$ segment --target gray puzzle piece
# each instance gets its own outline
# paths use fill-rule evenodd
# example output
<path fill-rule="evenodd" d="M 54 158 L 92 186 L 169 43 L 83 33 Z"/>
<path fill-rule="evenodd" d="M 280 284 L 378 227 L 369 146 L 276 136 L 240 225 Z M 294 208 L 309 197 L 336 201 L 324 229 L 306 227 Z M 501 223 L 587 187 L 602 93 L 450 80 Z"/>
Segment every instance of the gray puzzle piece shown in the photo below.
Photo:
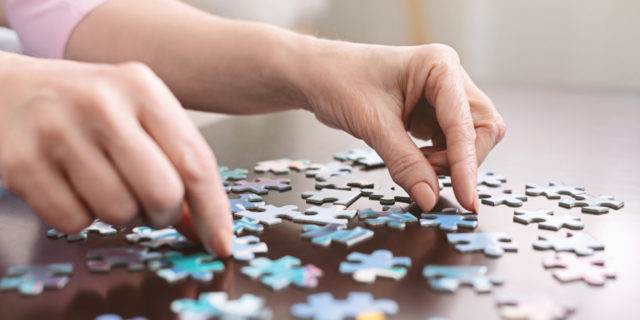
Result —
<path fill-rule="evenodd" d="M 276 190 L 281 192 L 284 191 L 291 190 L 290 179 L 278 179 L 258 178 L 255 182 L 250 182 L 243 180 L 236 182 L 234 186 L 231 187 L 231 191 L 236 193 L 247 192 L 252 192 L 258 194 L 267 194 L 269 190 Z"/>
<path fill-rule="evenodd" d="M 334 161 L 324 164 L 313 164 L 308 167 L 306 171 L 306 177 L 314 177 L 318 181 L 325 181 L 331 177 L 350 173 L 352 171 L 352 167 L 349 165 Z"/>
<path fill-rule="evenodd" d="M 98 234 L 102 236 L 109 236 L 117 234 L 117 232 L 124 228 L 113 226 L 109 224 L 103 222 L 96 218 L 89 226 L 85 228 L 80 232 L 76 234 L 68 234 L 60 232 L 55 229 L 51 229 L 47 231 L 47 237 L 54 239 L 58 239 L 66 236 L 68 242 L 83 241 L 87 239 L 89 233 L 94 233 Z"/>
<path fill-rule="evenodd" d="M 339 272 L 353 275 L 354 280 L 366 283 L 373 283 L 377 276 L 385 277 L 398 280 L 405 276 L 407 272 L 407 268 L 412 265 L 410 257 L 394 257 L 390 251 L 386 250 L 377 250 L 369 254 L 354 252 L 350 253 L 347 257 L 347 261 L 342 262 L 339 267 Z"/>
<path fill-rule="evenodd" d="M 530 196 L 537 196 L 544 195 L 548 199 L 560 199 L 561 195 L 565 195 L 576 196 L 584 193 L 584 187 L 579 185 L 568 185 L 561 182 L 550 182 L 548 186 L 541 185 L 535 184 L 526 184 L 526 188 L 525 193 Z"/>
<path fill-rule="evenodd" d="M 503 182 L 504 184 L 507 180 L 504 176 L 495 174 L 493 172 L 489 171 L 479 171 L 477 174 L 477 184 L 478 186 L 482 185 L 486 185 L 492 187 L 498 187 L 502 185 Z"/>
<path fill-rule="evenodd" d="M 483 293 L 489 292 L 493 289 L 494 285 L 499 285 L 503 283 L 503 279 L 499 277 L 494 277 L 486 275 L 488 269 L 484 266 L 455 266 L 429 265 L 423 269 L 423 276 L 429 280 L 429 283 L 432 288 L 439 291 L 454 292 L 458 289 L 460 285 L 471 285 L 476 292 Z"/>
<path fill-rule="evenodd" d="M 356 148 L 349 151 L 348 154 L 342 153 L 338 153 L 334 155 L 334 158 L 341 161 L 345 161 L 347 160 L 352 161 L 357 164 L 363 164 L 365 167 L 370 168 L 384 165 L 384 162 L 380 156 L 373 149 L 369 148 Z"/>
<path fill-rule="evenodd" d="M 347 207 L 357 200 L 360 195 L 360 191 L 356 191 L 333 189 L 323 189 L 319 191 L 306 191 L 301 194 L 304 199 L 309 203 L 317 204 L 321 204 L 325 202 L 332 202 L 333 204 L 340 205 Z"/>
<path fill-rule="evenodd" d="M 133 232 L 125 236 L 126 240 L 133 243 L 138 242 L 147 248 L 157 249 L 161 247 L 166 246 L 176 249 L 179 249 L 187 247 L 194 244 L 172 227 L 169 227 L 161 229 L 154 229 L 144 226 L 133 228 Z"/>
<path fill-rule="evenodd" d="M 140 271 L 144 270 L 145 263 L 154 260 L 159 260 L 163 258 L 163 254 L 156 252 L 149 253 L 146 249 L 126 248 L 102 248 L 98 249 L 90 249 L 86 255 L 88 271 L 94 272 L 105 273 L 110 271 L 112 267 L 117 267 L 122 266 L 127 267 L 128 271 Z"/>
<path fill-rule="evenodd" d="M 595 250 L 603 250 L 605 245 L 595 239 L 590 235 L 584 232 L 574 231 L 567 231 L 567 237 L 559 237 L 553 234 L 543 235 L 539 236 L 539 240 L 533 242 L 533 246 L 535 249 L 542 250 L 552 249 L 556 251 L 572 251 L 578 255 L 592 255 Z"/>
<path fill-rule="evenodd" d="M 222 180 L 224 181 L 233 180 L 231 181 L 241 180 L 245 180 L 247 177 L 248 170 L 244 169 L 237 168 L 232 170 L 229 170 L 229 168 L 225 166 L 219 166 L 219 173 Z"/>
<path fill-rule="evenodd" d="M 294 205 L 288 205 L 279 207 L 272 205 L 267 205 L 262 207 L 263 211 L 244 211 L 236 212 L 235 215 L 241 217 L 246 217 L 251 218 L 257 220 L 261 223 L 267 225 L 271 225 L 278 224 L 282 222 L 282 218 L 293 219 L 302 214 L 298 211 L 298 207 Z"/>
<path fill-rule="evenodd" d="M 512 207 L 518 207 L 523 205 L 523 201 L 527 201 L 527 197 L 521 194 L 513 193 L 511 189 L 505 188 L 485 188 L 478 188 L 478 195 L 481 200 L 483 204 L 494 206 L 502 204 Z"/>
<path fill-rule="evenodd" d="M 344 244 L 347 246 L 351 246 L 371 238 L 373 237 L 373 231 L 361 227 L 357 227 L 347 230 L 344 225 L 334 224 L 330 224 L 321 227 L 316 225 L 303 225 L 301 237 L 304 238 L 311 238 L 312 244 L 324 247 L 326 247 L 330 245 L 332 241 Z"/>
<path fill-rule="evenodd" d="M 454 234 L 447 234 L 447 238 L 450 244 L 455 244 L 455 249 L 463 253 L 476 252 L 484 252 L 484 254 L 490 257 L 499 257 L 506 251 L 511 251 L 513 252 L 517 251 L 517 245 L 515 242 L 511 242 L 511 237 L 504 233 L 456 233 Z"/>
<path fill-rule="evenodd" d="M 553 211 L 544 209 L 535 211 L 531 211 L 522 209 L 517 209 L 514 213 L 514 221 L 524 224 L 534 223 L 538 223 L 538 227 L 541 229 L 547 229 L 556 231 L 563 227 L 571 229 L 583 229 L 584 225 L 579 217 L 567 214 L 558 215 L 553 213 Z"/>
<path fill-rule="evenodd" d="M 254 167 L 254 171 L 258 173 L 272 172 L 276 174 L 286 174 L 290 172 L 290 168 L 299 171 L 305 170 L 309 164 L 309 160 L 292 160 L 288 158 L 282 158 L 280 159 L 261 161 Z"/>
<path fill-rule="evenodd" d="M 315 185 L 316 189 L 321 189 L 328 188 L 332 189 L 351 190 L 352 187 L 363 188 L 370 188 L 374 186 L 374 183 L 349 172 L 348 174 L 333 176 L 330 177 L 324 181 L 317 182 Z"/>
<path fill-rule="evenodd" d="M 519 320 L 523 319 L 538 320 L 548 319 L 553 320 L 560 320 L 567 319 L 575 311 L 575 307 L 568 304 L 559 302 L 557 299 L 553 299 L 543 294 L 534 292 L 528 292 L 524 293 L 518 292 L 500 292 L 495 295 L 495 300 L 500 314 L 503 319 L 512 320 Z"/>
<path fill-rule="evenodd" d="M 379 200 L 381 204 L 393 204 L 397 201 L 402 202 L 409 203 L 412 201 L 410 197 L 405 190 L 398 186 L 391 186 L 389 187 L 382 187 L 374 189 L 362 189 L 362 195 L 367 196 L 372 200 Z"/>
<path fill-rule="evenodd" d="M 559 202 L 559 206 L 567 208 L 581 207 L 581 211 L 585 213 L 600 214 L 607 213 L 609 212 L 609 208 L 618 210 L 624 206 L 624 202 L 616 200 L 615 201 L 613 196 L 603 195 L 595 196 L 587 194 L 580 195 L 576 195 L 575 199 L 569 198 L 564 198 Z"/>
<path fill-rule="evenodd" d="M 21 294 L 30 296 L 39 295 L 46 289 L 63 289 L 69 281 L 70 277 L 73 272 L 73 265 L 70 263 L 54 263 L 45 265 L 15 266 L 9 267 L 5 276 L 0 281 L 0 291 L 13 290 L 17 289 Z"/>
<path fill-rule="evenodd" d="M 419 220 L 412 214 L 399 206 L 385 206 L 382 211 L 377 211 L 370 208 L 360 209 L 357 212 L 359 219 L 364 219 L 366 224 L 372 226 L 382 226 L 387 225 L 388 227 L 400 230 L 404 230 L 407 223 L 414 223 Z"/>
<path fill-rule="evenodd" d="M 345 225 L 350 221 L 348 220 L 355 216 L 355 210 L 346 210 L 344 206 L 339 205 L 335 205 L 330 207 L 325 207 L 313 206 L 305 210 L 305 213 L 298 215 L 293 218 L 293 222 L 304 223 L 309 223 L 325 225 L 326 224 L 338 224 Z"/>
<path fill-rule="evenodd" d="M 350 292 L 346 300 L 335 300 L 331 293 L 326 292 L 309 295 L 306 303 L 297 303 L 291 307 L 291 314 L 298 318 L 318 320 L 330 320 L 355 319 L 363 313 L 374 313 L 392 315 L 398 312 L 398 305 L 394 300 L 384 299 L 373 300 L 371 293 L 361 292 Z"/>
<path fill-rule="evenodd" d="M 449 231 L 457 231 L 460 226 L 460 228 L 475 229 L 478 225 L 478 219 L 477 215 L 470 213 L 458 213 L 458 210 L 454 208 L 447 208 L 442 210 L 442 212 L 436 212 L 422 213 L 420 223 L 422 227 L 438 227 L 442 230 Z"/>

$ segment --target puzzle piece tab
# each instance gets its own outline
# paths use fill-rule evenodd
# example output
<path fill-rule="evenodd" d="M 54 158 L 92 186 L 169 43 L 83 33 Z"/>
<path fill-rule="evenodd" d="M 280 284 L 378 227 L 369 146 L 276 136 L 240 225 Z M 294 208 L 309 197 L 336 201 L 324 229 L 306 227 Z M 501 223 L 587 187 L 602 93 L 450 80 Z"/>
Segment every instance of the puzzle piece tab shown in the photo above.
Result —
<path fill-rule="evenodd" d="M 173 283 L 188 278 L 198 281 L 205 282 L 212 280 L 214 272 L 220 272 L 224 270 L 224 264 L 220 261 L 213 261 L 216 257 L 212 255 L 204 253 L 200 253 L 185 255 L 179 252 L 171 251 L 165 254 L 163 260 L 159 261 L 152 261 L 149 265 L 152 270 L 156 270 L 157 275 L 171 283 Z"/>
<path fill-rule="evenodd" d="M 537 196 L 544 195 L 548 199 L 560 199 L 561 195 L 569 195 L 574 197 L 584 193 L 584 187 L 579 185 L 568 185 L 561 182 L 550 182 L 548 186 L 541 185 L 535 184 L 526 184 L 526 188 L 525 193 L 530 196 Z"/>
<path fill-rule="evenodd" d="M 370 188 L 374 186 L 374 183 L 349 172 L 348 174 L 332 176 L 323 181 L 316 182 L 315 187 L 317 189 L 323 189 L 327 188 L 332 189 L 349 190 L 353 187 L 360 188 Z"/>
<path fill-rule="evenodd" d="M 253 279 L 261 277 L 261 282 L 275 290 L 279 290 L 293 284 L 299 287 L 309 288 L 313 288 L 317 286 L 318 280 L 323 274 L 322 270 L 311 264 L 300 266 L 301 262 L 298 258 L 286 255 L 276 260 L 267 259 L 263 257 L 252 260 L 249 266 L 246 266 L 241 269 L 242 273 Z"/>
<path fill-rule="evenodd" d="M 265 242 L 261 242 L 259 238 L 253 235 L 249 235 L 240 237 L 233 235 L 232 238 L 232 247 L 231 254 L 235 260 L 246 261 L 254 259 L 256 253 L 265 253 L 269 250 Z"/>
<path fill-rule="evenodd" d="M 0 291 L 15 290 L 16 288 L 20 294 L 31 296 L 40 295 L 46 289 L 63 289 L 69 281 L 70 277 L 73 272 L 73 265 L 70 263 L 54 263 L 52 264 L 43 265 L 13 266 L 9 267 L 6 274 L 0 281 Z"/>
<path fill-rule="evenodd" d="M 230 198 L 229 200 L 232 213 L 236 213 L 241 211 L 250 210 L 261 210 L 265 206 L 265 202 L 261 201 L 264 200 L 259 195 L 253 194 L 240 194 L 239 197 L 234 199 Z"/>
<path fill-rule="evenodd" d="M 574 199 L 565 197 L 559 202 L 559 206 L 567 208 L 579 207 L 583 208 L 580 210 L 584 213 L 601 214 L 609 212 L 609 208 L 618 210 L 624 206 L 624 202 L 615 200 L 613 196 L 603 195 L 595 196 L 587 194 L 582 194 L 580 195 L 576 195 Z"/>
<path fill-rule="evenodd" d="M 334 224 L 329 224 L 322 227 L 315 225 L 304 225 L 302 229 L 302 238 L 311 238 L 312 244 L 324 247 L 326 247 L 330 245 L 332 241 L 344 244 L 347 246 L 351 246 L 371 238 L 373 237 L 373 231 L 361 227 L 357 227 L 347 230 L 344 225 Z"/>
<path fill-rule="evenodd" d="M 501 188 L 503 187 L 496 188 L 478 187 L 478 195 L 481 200 L 483 204 L 494 206 L 502 204 L 512 207 L 518 207 L 523 205 L 523 201 L 527 201 L 527 196 L 522 194 L 512 193 L 512 190 L 508 188 Z"/>
<path fill-rule="evenodd" d="M 338 153 L 334 155 L 334 158 L 341 161 L 345 161 L 349 160 L 356 164 L 361 164 L 368 168 L 383 166 L 384 162 L 380 156 L 373 149 L 369 148 L 355 148 L 350 150 L 347 154 L 343 153 Z"/>
<path fill-rule="evenodd" d="M 459 227 L 469 229 L 475 229 L 478 225 L 478 219 L 477 215 L 470 213 L 458 213 L 458 210 L 454 208 L 446 208 L 439 212 L 422 213 L 420 223 L 422 227 L 438 227 L 442 230 L 447 231 L 457 231 Z"/>
<path fill-rule="evenodd" d="M 543 264 L 545 268 L 555 268 L 553 274 L 555 278 L 562 282 L 569 282 L 583 280 L 588 284 L 592 286 L 603 286 L 608 279 L 612 279 L 616 277 L 616 273 L 609 269 L 605 268 L 605 261 L 603 257 L 589 256 L 579 257 L 567 252 L 558 252 L 554 257 L 544 260 Z"/>
<path fill-rule="evenodd" d="M 298 211 L 298 207 L 295 205 L 287 205 L 279 207 L 272 205 L 267 205 L 262 208 L 263 211 L 243 211 L 235 213 L 236 216 L 242 217 L 246 217 L 251 218 L 257 220 L 261 223 L 267 225 L 271 225 L 278 224 L 282 223 L 282 218 L 286 218 L 291 220 L 303 214 Z"/>
<path fill-rule="evenodd" d="M 360 191 L 341 190 L 337 189 L 330 189 L 326 188 L 319 191 L 308 191 L 302 192 L 302 198 L 306 199 L 307 203 L 320 204 L 326 202 L 330 202 L 337 205 L 342 205 L 346 207 L 350 206 L 354 202 L 358 199 L 360 195 Z"/>
<path fill-rule="evenodd" d="M 455 249 L 463 253 L 476 252 L 484 252 L 484 254 L 490 257 L 500 257 L 506 251 L 516 252 L 518 247 L 516 243 L 511 241 L 511 237 L 504 233 L 456 233 L 454 234 L 447 234 L 447 239 L 450 244 L 455 244 Z"/>
<path fill-rule="evenodd" d="M 234 220 L 233 225 L 233 230 L 235 234 L 239 235 L 246 231 L 249 232 L 261 233 L 264 229 L 259 220 L 247 217 L 243 217 L 243 218 L 238 220 Z"/>
<path fill-rule="evenodd" d="M 557 301 L 539 293 L 533 293 L 501 292 L 495 295 L 496 304 L 499 308 L 499 312 L 503 319 L 512 320 L 520 320 L 524 319 L 537 320 L 555 320 L 566 319 L 575 311 L 574 307 Z"/>
<path fill-rule="evenodd" d="M 126 235 L 126 240 L 133 243 L 139 242 L 142 245 L 149 248 L 156 249 L 166 246 L 175 249 L 182 249 L 194 244 L 172 227 L 156 230 L 145 226 L 141 226 L 133 228 L 132 233 Z"/>
<path fill-rule="evenodd" d="M 242 319 L 261 320 L 270 320 L 273 316 L 271 310 L 265 307 L 265 302 L 263 298 L 250 294 L 245 294 L 236 300 L 228 300 L 228 295 L 224 292 L 206 292 L 201 293 L 198 300 L 186 299 L 182 299 L 174 300 L 171 304 L 171 310 L 178 315 L 178 319 L 188 320 L 221 319 L 238 320 Z"/>
<path fill-rule="evenodd" d="M 250 182 L 245 180 L 237 181 L 234 186 L 231 186 L 231 191 L 236 192 L 234 193 L 251 192 L 257 194 L 268 194 L 269 190 L 284 191 L 291 190 L 290 179 L 278 179 L 258 178 L 255 182 Z"/>
<path fill-rule="evenodd" d="M 349 165 L 334 161 L 324 164 L 313 164 L 308 167 L 306 171 L 306 177 L 314 177 L 318 181 L 325 181 L 331 177 L 350 173 L 352 171 L 352 167 Z"/>
<path fill-rule="evenodd" d="M 499 187 L 508 180 L 504 177 L 505 176 L 494 174 L 493 172 L 489 171 L 478 171 L 477 176 L 477 184 L 478 186 L 482 185 L 486 185 L 492 187 Z"/>
<path fill-rule="evenodd" d="M 341 273 L 353 274 L 354 280 L 366 283 L 373 283 L 378 276 L 399 280 L 405 276 L 407 272 L 407 268 L 411 266 L 411 259 L 408 257 L 394 257 L 390 251 L 386 250 L 377 250 L 372 253 L 368 254 L 357 252 L 353 252 L 348 255 L 346 259 L 349 260 L 341 263 L 339 269 Z"/>
<path fill-rule="evenodd" d="M 604 245 L 585 232 L 573 231 L 567 231 L 567 237 L 565 238 L 557 236 L 553 234 L 543 235 L 539 236 L 539 240 L 533 242 L 533 247 L 536 249 L 543 250 L 552 249 L 556 251 L 572 251 L 579 255 L 592 255 L 595 250 L 604 250 Z"/>
<path fill-rule="evenodd" d="M 395 301 L 387 299 L 382 299 L 374 300 L 370 293 L 362 292 L 350 292 L 346 300 L 335 300 L 331 293 L 326 292 L 309 295 L 306 303 L 297 303 L 291 307 L 291 314 L 298 318 L 321 320 L 336 320 L 348 318 L 356 318 L 365 313 L 369 314 L 373 312 L 382 313 L 389 315 L 395 314 L 398 310 L 398 306 Z"/>
<path fill-rule="evenodd" d="M 408 203 L 411 203 L 412 201 L 411 197 L 401 187 L 397 186 L 391 186 L 389 187 L 382 187 L 374 189 L 362 189 L 362 195 L 367 196 L 372 200 L 378 200 L 382 204 L 394 204 L 396 201 Z"/>
<path fill-rule="evenodd" d="M 499 277 L 488 276 L 486 266 L 454 266 L 428 265 L 423 270 L 423 276 L 429 280 L 429 283 L 432 288 L 439 291 L 456 292 L 460 285 L 467 285 L 472 286 L 475 291 L 481 293 L 486 293 L 491 291 L 495 285 L 499 285 L 503 283 L 503 279 Z"/>
<path fill-rule="evenodd" d="M 86 256 L 88 269 L 92 272 L 105 273 L 109 272 L 114 267 L 126 267 L 131 272 L 144 270 L 145 263 L 155 260 L 162 259 L 162 254 L 157 252 L 148 253 L 147 249 L 127 248 L 101 248 L 99 249 L 90 249 Z"/>
<path fill-rule="evenodd" d="M 344 206 L 339 205 L 335 205 L 330 207 L 325 207 L 313 206 L 305 210 L 305 213 L 298 215 L 293 218 L 293 222 L 304 223 L 310 223 L 323 225 L 330 224 L 338 224 L 345 225 L 350 221 L 348 220 L 355 216 L 355 210 L 346 210 Z"/>
<path fill-rule="evenodd" d="M 94 233 L 98 234 L 102 236 L 109 236 L 114 235 L 123 228 L 113 226 L 109 224 L 103 222 L 96 218 L 89 226 L 85 228 L 80 232 L 76 234 L 68 234 L 60 232 L 55 229 L 51 229 L 47 231 L 47 237 L 54 239 L 58 239 L 66 236 L 68 242 L 83 241 L 87 239 L 89 233 Z"/>
<path fill-rule="evenodd" d="M 567 214 L 554 214 L 553 211 L 544 209 L 535 211 L 531 211 L 522 209 L 517 209 L 514 213 L 514 221 L 524 224 L 534 223 L 538 223 L 538 227 L 541 229 L 547 229 L 556 231 L 563 227 L 571 229 L 583 229 L 584 225 L 579 217 Z"/>
<path fill-rule="evenodd" d="M 273 160 L 261 161 L 254 167 L 254 172 L 260 173 L 271 172 L 277 174 L 286 174 L 290 172 L 290 168 L 299 171 L 305 170 L 309 166 L 310 160 L 292 160 L 288 158 L 282 158 Z"/>
<path fill-rule="evenodd" d="M 359 219 L 365 219 L 365 223 L 371 226 L 381 226 L 386 225 L 391 228 L 402 230 L 405 228 L 407 223 L 414 223 L 419 220 L 412 214 L 401 207 L 397 206 L 392 206 L 390 207 L 384 207 L 382 211 L 376 211 L 370 208 L 364 209 L 359 209 L 357 212 Z"/>
<path fill-rule="evenodd" d="M 219 166 L 219 173 L 223 181 L 230 181 L 245 180 L 247 177 L 248 170 L 244 169 L 237 168 L 232 170 L 229 170 L 229 168 L 225 166 Z"/>

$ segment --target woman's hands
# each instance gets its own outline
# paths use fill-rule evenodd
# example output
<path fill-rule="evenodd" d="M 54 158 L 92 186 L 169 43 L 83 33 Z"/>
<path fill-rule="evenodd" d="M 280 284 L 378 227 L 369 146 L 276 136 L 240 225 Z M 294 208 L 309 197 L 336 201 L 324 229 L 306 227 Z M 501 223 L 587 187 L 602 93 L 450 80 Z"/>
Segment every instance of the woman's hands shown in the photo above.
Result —
<path fill-rule="evenodd" d="M 147 221 L 152 227 L 163 227 L 176 223 L 181 216 L 183 200 L 187 199 L 198 233 L 204 243 L 221 255 L 230 254 L 231 216 L 227 197 L 222 185 L 214 155 L 205 140 L 189 120 L 181 105 L 160 79 L 148 68 L 141 64 L 104 65 L 34 59 L 7 54 L 0 54 L 0 89 L 0 167 L 5 187 L 23 197 L 47 224 L 66 233 L 78 232 L 95 218 L 114 224 L 126 223 L 142 210 Z"/>
<path fill-rule="evenodd" d="M 476 190 L 477 167 L 505 134 L 505 124 L 490 100 L 471 80 L 463 68 L 455 51 L 449 47 L 437 44 L 414 47 L 394 47 L 362 45 L 331 41 L 316 41 L 307 52 L 311 67 L 305 69 L 302 81 L 310 108 L 317 118 L 329 126 L 342 129 L 363 140 L 377 151 L 384 160 L 394 181 L 405 189 L 423 210 L 430 210 L 437 202 L 439 191 L 437 174 L 451 174 L 453 188 L 458 201 L 467 209 L 478 213 L 479 203 Z M 432 140 L 433 145 L 419 149 L 407 133 L 419 139 Z"/>

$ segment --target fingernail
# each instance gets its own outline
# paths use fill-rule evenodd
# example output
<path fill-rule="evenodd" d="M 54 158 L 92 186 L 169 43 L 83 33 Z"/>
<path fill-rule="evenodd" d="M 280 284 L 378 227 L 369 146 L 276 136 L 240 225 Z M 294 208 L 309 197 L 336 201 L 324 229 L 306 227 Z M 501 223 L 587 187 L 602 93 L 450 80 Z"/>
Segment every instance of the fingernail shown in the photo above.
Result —
<path fill-rule="evenodd" d="M 412 196 L 414 201 L 418 204 L 423 211 L 427 212 L 431 210 L 435 205 L 437 200 L 435 191 L 425 182 L 419 182 L 411 188 L 410 192 Z"/>
<path fill-rule="evenodd" d="M 479 214 L 480 202 L 477 192 L 476 190 L 474 193 L 474 194 L 473 209 L 474 213 Z"/>

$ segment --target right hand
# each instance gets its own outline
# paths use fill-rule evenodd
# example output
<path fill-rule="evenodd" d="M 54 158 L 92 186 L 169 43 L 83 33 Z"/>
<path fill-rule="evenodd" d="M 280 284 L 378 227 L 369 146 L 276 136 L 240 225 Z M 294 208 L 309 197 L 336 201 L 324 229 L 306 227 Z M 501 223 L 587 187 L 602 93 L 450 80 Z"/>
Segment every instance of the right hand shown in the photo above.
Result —
<path fill-rule="evenodd" d="M 138 63 L 115 65 L 89 64 L 65 61 L 40 60 L 18 56 L 0 60 L 0 167 L 5 187 L 23 198 L 48 225 L 66 233 L 77 233 L 96 217 L 110 224 L 123 224 L 134 218 L 141 210 L 151 227 L 158 228 L 176 224 L 181 217 L 183 199 L 187 200 L 198 234 L 204 244 L 222 256 L 230 255 L 231 215 L 227 197 L 222 185 L 214 154 L 198 130 L 191 122 L 178 101 L 162 81 L 147 67 Z"/>

